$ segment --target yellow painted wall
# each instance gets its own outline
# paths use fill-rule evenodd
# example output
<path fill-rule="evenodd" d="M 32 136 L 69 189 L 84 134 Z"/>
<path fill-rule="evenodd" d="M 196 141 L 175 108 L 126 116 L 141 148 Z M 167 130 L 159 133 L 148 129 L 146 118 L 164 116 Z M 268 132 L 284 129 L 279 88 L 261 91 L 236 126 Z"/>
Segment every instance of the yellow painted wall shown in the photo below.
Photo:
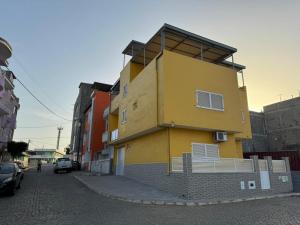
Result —
<path fill-rule="evenodd" d="M 119 132 L 119 138 L 123 138 L 140 132 L 152 128 L 157 127 L 157 85 L 156 64 L 156 60 L 154 60 L 149 64 L 137 75 L 132 80 L 130 77 L 131 73 L 129 72 L 131 71 L 130 67 L 136 67 L 135 72 L 139 70 L 139 66 L 138 66 L 133 63 L 129 62 L 128 64 L 121 73 L 120 80 L 120 92 L 117 101 L 117 103 L 113 101 L 114 108 L 119 107 L 119 118 L 118 122 Z M 122 124 L 121 117 L 122 111 L 126 109 L 127 111 L 127 122 Z M 123 88 L 126 83 L 128 88 L 128 92 L 127 96 L 123 96 Z"/>
<path fill-rule="evenodd" d="M 221 130 L 228 131 L 228 141 L 219 143 L 220 156 L 229 158 L 242 157 L 242 151 L 241 142 L 236 139 L 251 137 L 250 119 L 248 110 L 246 88 L 239 89 L 236 71 L 220 66 L 191 58 L 165 50 L 162 56 L 153 60 L 142 70 L 140 65 L 129 62 L 122 71 L 120 77 L 120 93 L 111 103 L 111 109 L 117 111 L 118 120 L 110 116 L 111 125 L 110 130 L 118 125 L 120 139 L 160 126 L 175 124 L 175 128 L 167 128 L 162 131 L 142 136 L 130 141 L 123 142 L 122 145 L 126 146 L 126 164 L 160 162 L 168 161 L 168 145 L 170 144 L 171 157 L 181 156 L 185 152 L 191 152 L 191 142 L 208 143 L 214 143 L 213 130 Z M 196 90 L 210 91 L 224 95 L 225 112 L 200 108 L 196 107 Z M 126 124 L 121 124 L 121 112 L 127 108 L 127 120 Z M 126 83 L 128 87 L 128 95 L 123 97 L 123 88 Z M 242 111 L 244 110 L 245 122 L 242 121 Z M 179 126 L 186 128 L 178 128 Z"/>
<path fill-rule="evenodd" d="M 119 116 L 118 115 L 110 114 L 108 118 L 109 122 L 109 131 L 112 131 L 118 128 L 118 120 Z"/>
<path fill-rule="evenodd" d="M 239 93 L 241 105 L 241 112 L 245 113 L 244 114 L 244 121 L 242 121 L 242 131 L 241 133 L 237 133 L 235 136 L 239 139 L 243 138 L 248 139 L 252 138 L 251 124 L 250 119 L 250 114 L 248 109 L 247 92 L 246 87 L 242 87 L 240 88 L 239 89 Z"/>
<path fill-rule="evenodd" d="M 131 82 L 134 78 L 135 79 L 136 76 L 139 75 L 140 72 L 144 69 L 144 65 L 135 63 L 130 63 L 130 80 Z"/>
<path fill-rule="evenodd" d="M 237 158 L 242 157 L 242 149 L 240 148 L 238 149 L 236 145 L 235 138 L 233 134 L 228 134 L 228 141 L 224 142 L 216 143 L 213 137 L 213 132 L 207 131 L 202 131 L 186 129 L 174 128 L 170 128 L 170 153 L 171 157 L 181 157 L 183 153 L 187 152 L 191 152 L 192 150 L 191 144 L 194 143 L 217 144 L 219 145 L 220 157 L 225 158 Z"/>
<path fill-rule="evenodd" d="M 206 62 L 179 54 L 165 50 L 163 54 L 164 78 L 164 89 L 165 93 L 164 98 L 164 123 L 169 124 L 174 123 L 177 125 L 216 130 L 220 130 L 238 132 L 242 131 L 241 116 L 241 105 L 236 71 L 225 67 Z M 202 90 L 222 94 L 224 97 L 224 104 L 225 108 L 224 112 L 196 107 L 196 90 Z"/>
<path fill-rule="evenodd" d="M 167 128 L 141 137 L 124 143 L 120 146 L 125 146 L 125 165 L 144 163 L 169 163 L 169 146 Z M 115 156 L 116 158 L 116 153 Z"/>
<path fill-rule="evenodd" d="M 118 113 L 118 108 L 120 99 L 120 95 L 117 95 L 113 97 L 112 98 L 110 106 L 110 112 L 113 113 L 111 112 L 115 113 Z"/>

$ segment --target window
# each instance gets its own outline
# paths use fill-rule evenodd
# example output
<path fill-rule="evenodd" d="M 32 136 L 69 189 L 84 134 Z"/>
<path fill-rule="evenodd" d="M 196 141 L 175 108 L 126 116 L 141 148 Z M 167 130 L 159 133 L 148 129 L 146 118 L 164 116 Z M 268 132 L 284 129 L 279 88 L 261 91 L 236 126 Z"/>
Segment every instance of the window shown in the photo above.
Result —
<path fill-rule="evenodd" d="M 219 159 L 219 146 L 216 144 L 210 144 L 196 143 L 192 143 L 192 158 L 197 160 L 198 159 Z"/>
<path fill-rule="evenodd" d="M 224 111 L 224 100 L 223 95 L 209 92 L 203 91 L 198 90 L 197 92 L 196 90 L 196 95 L 197 107 L 209 109 Z"/>
<path fill-rule="evenodd" d="M 125 108 L 122 112 L 121 117 L 121 123 L 123 124 L 127 122 L 127 111 Z"/>
<path fill-rule="evenodd" d="M 241 111 L 242 123 L 245 123 L 245 115 L 244 111 Z"/>
<path fill-rule="evenodd" d="M 128 86 L 126 83 L 123 88 L 123 97 L 126 97 L 128 94 Z"/>

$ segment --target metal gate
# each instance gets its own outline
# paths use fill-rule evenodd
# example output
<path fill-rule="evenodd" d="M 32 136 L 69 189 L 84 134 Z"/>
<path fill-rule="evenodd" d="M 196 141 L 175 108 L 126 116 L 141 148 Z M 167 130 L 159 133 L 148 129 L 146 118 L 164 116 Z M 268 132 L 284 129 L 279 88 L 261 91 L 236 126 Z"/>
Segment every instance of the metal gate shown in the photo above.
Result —
<path fill-rule="evenodd" d="M 258 160 L 260 173 L 260 177 L 261 189 L 267 190 L 265 189 L 270 189 L 270 180 L 268 168 L 267 160 Z"/>

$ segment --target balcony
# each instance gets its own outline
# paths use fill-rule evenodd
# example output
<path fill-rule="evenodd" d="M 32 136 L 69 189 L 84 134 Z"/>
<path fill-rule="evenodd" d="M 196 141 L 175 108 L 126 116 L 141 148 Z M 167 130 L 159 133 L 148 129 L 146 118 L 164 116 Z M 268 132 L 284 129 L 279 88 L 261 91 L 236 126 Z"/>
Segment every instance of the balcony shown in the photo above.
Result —
<path fill-rule="evenodd" d="M 105 110 L 103 112 L 103 119 L 109 118 L 108 117 L 110 109 L 108 106 L 106 109 L 105 107 Z"/>
<path fill-rule="evenodd" d="M 111 134 L 111 142 L 115 141 L 119 138 L 118 135 L 118 129 L 116 129 L 112 131 Z"/>
<path fill-rule="evenodd" d="M 3 96 L 2 99 L 0 96 L 0 115 L 8 114 L 12 114 L 14 109 L 14 105 L 12 101 L 8 98 Z"/>
<path fill-rule="evenodd" d="M 102 133 L 102 143 L 108 142 L 109 138 L 108 139 L 109 134 L 108 136 L 108 131 L 106 131 Z"/>
<path fill-rule="evenodd" d="M 0 65 L 5 66 L 7 66 L 7 62 L 6 60 L 11 57 L 12 53 L 12 49 L 8 42 L 2 38 L 0 38 Z"/>
<path fill-rule="evenodd" d="M 14 85 L 13 82 L 14 76 L 12 72 L 10 71 L 2 71 L 3 77 L 4 75 L 5 85 L 5 90 L 10 90 L 14 89 Z"/>

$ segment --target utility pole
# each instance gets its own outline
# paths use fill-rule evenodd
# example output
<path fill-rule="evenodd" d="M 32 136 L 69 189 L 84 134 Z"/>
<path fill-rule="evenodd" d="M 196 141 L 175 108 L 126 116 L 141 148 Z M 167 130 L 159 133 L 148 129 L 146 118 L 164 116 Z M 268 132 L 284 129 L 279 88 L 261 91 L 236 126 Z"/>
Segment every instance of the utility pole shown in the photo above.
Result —
<path fill-rule="evenodd" d="M 62 128 L 61 126 L 57 128 L 58 130 L 57 144 L 56 150 L 57 149 L 58 151 L 59 147 L 60 137 L 61 131 L 63 130 L 63 126 Z"/>
<path fill-rule="evenodd" d="M 27 150 L 29 150 L 29 145 L 31 141 L 29 138 L 27 143 L 28 145 L 27 146 Z"/>

